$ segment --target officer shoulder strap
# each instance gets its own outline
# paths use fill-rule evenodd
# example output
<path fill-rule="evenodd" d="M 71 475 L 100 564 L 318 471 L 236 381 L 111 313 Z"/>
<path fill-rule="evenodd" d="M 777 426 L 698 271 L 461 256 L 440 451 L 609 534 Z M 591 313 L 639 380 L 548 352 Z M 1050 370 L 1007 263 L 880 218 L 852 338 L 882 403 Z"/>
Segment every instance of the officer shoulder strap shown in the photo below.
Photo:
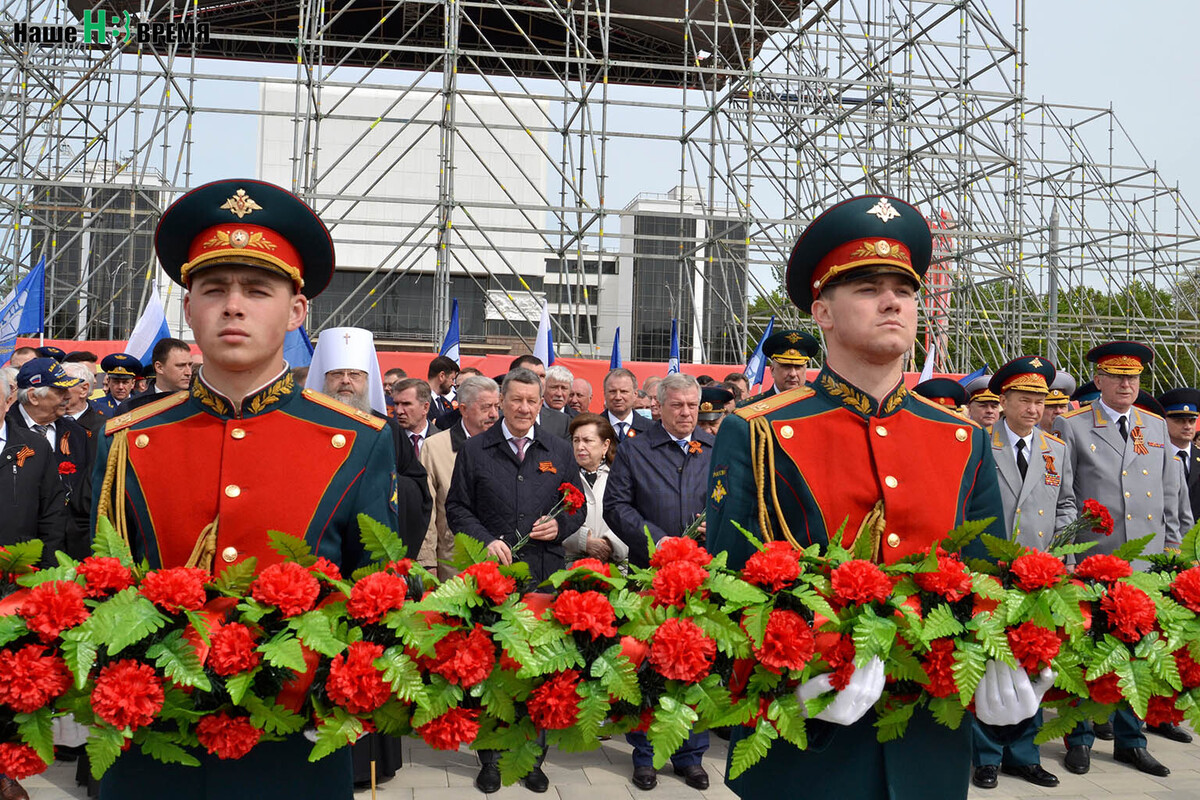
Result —
<path fill-rule="evenodd" d="M 346 404 L 334 398 L 311 389 L 305 388 L 302 393 L 305 398 L 320 405 L 349 417 L 378 431 L 382 430 L 387 423 L 385 419 L 362 411 Z"/>
<path fill-rule="evenodd" d="M 1092 409 L 1090 405 L 1085 405 L 1077 409 L 1063 413 L 1061 416 L 1068 419 L 1078 416 L 1085 413 L 1090 413 Z"/>
<path fill-rule="evenodd" d="M 107 420 L 105 424 L 105 434 L 111 435 L 128 428 L 132 425 L 176 406 L 186 401 L 188 394 L 186 390 L 181 390 Z"/>
<path fill-rule="evenodd" d="M 814 395 L 815 391 L 808 386 L 804 386 L 771 396 L 737 409 L 734 413 L 746 420 L 750 420 L 787 406 L 795 402 L 803 400 Z"/>

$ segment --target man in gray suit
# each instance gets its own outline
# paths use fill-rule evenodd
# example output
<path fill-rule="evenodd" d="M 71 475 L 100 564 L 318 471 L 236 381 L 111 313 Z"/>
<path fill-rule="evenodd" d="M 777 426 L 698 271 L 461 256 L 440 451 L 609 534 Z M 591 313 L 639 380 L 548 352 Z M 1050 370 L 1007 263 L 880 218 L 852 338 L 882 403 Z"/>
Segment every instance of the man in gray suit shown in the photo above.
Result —
<path fill-rule="evenodd" d="M 997 468 L 1007 536 L 1032 549 L 1046 550 L 1055 535 L 1077 517 L 1073 493 L 1073 477 L 1063 441 L 1038 427 L 1055 370 L 1050 361 L 1037 356 L 1022 356 L 1003 366 L 992 376 L 988 388 L 998 399 L 1003 416 L 994 424 L 991 436 L 992 450 Z M 1018 738 L 1007 745 L 992 727 L 975 720 L 973 731 L 974 784 L 982 789 L 995 788 L 1000 770 L 1046 788 L 1059 785 L 1059 779 L 1041 766 L 1039 748 L 1033 741 L 1043 721 L 1040 709 Z"/>
<path fill-rule="evenodd" d="M 1095 347 L 1086 356 L 1095 365 L 1094 382 L 1101 395 L 1090 406 L 1058 417 L 1054 430 L 1065 440 L 1074 484 L 1073 492 L 1077 506 L 1092 497 L 1107 507 L 1115 522 L 1111 537 L 1085 532 L 1078 539 L 1099 541 L 1091 553 L 1109 553 L 1127 541 L 1154 534 L 1146 552 L 1159 554 L 1166 547 L 1178 547 L 1181 541 L 1178 495 L 1182 470 L 1170 446 L 1166 424 L 1161 417 L 1133 406 L 1140 388 L 1140 375 L 1153 358 L 1153 349 L 1139 343 L 1118 341 Z M 1169 774 L 1169 770 L 1148 753 L 1140 722 L 1126 705 L 1114 715 L 1113 727 L 1115 736 L 1114 759 L 1161 778 Z M 1064 765 L 1075 774 L 1084 774 L 1090 769 L 1090 749 L 1095 738 L 1090 723 L 1084 723 L 1067 737 L 1068 750 Z"/>

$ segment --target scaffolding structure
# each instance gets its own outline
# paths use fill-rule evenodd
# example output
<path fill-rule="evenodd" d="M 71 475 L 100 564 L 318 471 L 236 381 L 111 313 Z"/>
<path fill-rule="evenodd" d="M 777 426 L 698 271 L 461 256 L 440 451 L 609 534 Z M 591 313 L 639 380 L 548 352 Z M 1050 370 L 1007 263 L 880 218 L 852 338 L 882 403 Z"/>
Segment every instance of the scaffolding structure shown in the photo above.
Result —
<path fill-rule="evenodd" d="M 119 0 L 95 6 L 148 21 L 206 23 L 209 41 L 118 43 L 108 48 L 39 46 L 15 39 L 15 24 L 79 26 L 90 3 L 83 0 L 0 0 L 0 288 L 46 257 L 50 337 L 103 338 L 106 330 L 125 337 L 149 290 L 155 264 L 144 243 L 157 208 L 245 157 L 213 158 L 214 142 L 268 114 L 292 122 L 290 187 L 320 211 L 340 242 L 389 245 L 385 256 L 358 268 L 355 288 L 315 311 L 308 329 L 362 323 L 401 283 L 394 279 L 431 262 L 435 289 L 425 343 L 436 344 L 448 323 L 452 279 L 518 288 L 550 258 L 564 262 L 563 288 L 552 307 L 560 353 L 607 354 L 597 321 L 609 301 L 586 276 L 584 264 L 621 249 L 621 211 L 639 193 L 679 187 L 679 214 L 694 217 L 697 196 L 705 210 L 704 238 L 675 240 L 681 265 L 694 275 L 677 286 L 680 308 L 696 309 L 700 362 L 727 342 L 748 353 L 771 313 L 790 324 L 807 325 L 779 292 L 782 266 L 798 233 L 823 207 L 852 194 L 882 191 L 906 198 L 928 215 L 937 238 L 914 365 L 933 349 L 939 371 L 968 371 L 1037 348 L 1075 370 L 1089 346 L 1114 337 L 1147 341 L 1160 353 L 1159 381 L 1195 380 L 1200 339 L 1200 222 L 1177 188 L 1133 144 L 1114 111 L 1048 103 L 1026 96 L 1024 0 L 993 12 L 983 0 L 174 0 Z M 405 169 L 420 140 L 437 142 L 438 186 L 409 194 L 385 178 Z M 286 86 L 295 101 L 285 112 L 246 104 L 244 90 Z M 537 163 L 490 155 L 501 135 L 526 137 Z M 360 89 L 390 94 L 374 115 L 349 112 L 344 99 Z M 728 270 L 709 274 L 704 264 L 740 262 L 746 291 L 727 291 Z M 467 193 L 455 174 L 468 157 L 487 172 Z M 401 228 L 365 208 L 381 205 L 407 221 Z M 348 140 L 327 135 L 334 123 L 360 132 Z M 105 219 L 103 252 L 94 244 L 98 219 Z M 355 163 L 355 181 L 340 178 L 343 163 Z"/>

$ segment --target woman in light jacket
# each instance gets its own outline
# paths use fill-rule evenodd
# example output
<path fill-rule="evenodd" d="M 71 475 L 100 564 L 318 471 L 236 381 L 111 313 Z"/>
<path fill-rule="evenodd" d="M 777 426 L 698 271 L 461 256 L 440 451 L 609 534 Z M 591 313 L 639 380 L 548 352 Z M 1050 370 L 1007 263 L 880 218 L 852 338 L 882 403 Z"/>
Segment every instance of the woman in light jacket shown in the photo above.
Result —
<path fill-rule="evenodd" d="M 575 457 L 579 467 L 587 503 L 587 516 L 581 528 L 564 542 L 565 558 L 568 568 L 574 560 L 586 557 L 596 558 L 602 562 L 620 564 L 627 560 L 628 546 L 611 531 L 602 518 L 604 490 L 617 445 L 617 436 L 609 421 L 603 416 L 587 412 L 579 414 L 570 421 L 569 435 Z"/>

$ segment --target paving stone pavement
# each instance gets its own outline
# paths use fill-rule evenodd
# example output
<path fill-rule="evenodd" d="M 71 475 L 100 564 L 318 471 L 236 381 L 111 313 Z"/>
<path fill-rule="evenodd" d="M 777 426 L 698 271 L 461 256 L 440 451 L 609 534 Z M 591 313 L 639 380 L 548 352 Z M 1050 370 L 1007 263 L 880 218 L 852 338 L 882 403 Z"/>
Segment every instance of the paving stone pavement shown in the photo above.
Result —
<path fill-rule="evenodd" d="M 1061 766 L 1065 750 L 1061 741 L 1042 746 L 1042 765 L 1060 777 L 1060 787 L 1045 789 L 1002 774 L 996 790 L 971 789 L 970 800 L 1032 800 L 1051 797 L 1060 800 L 1192 800 L 1200 796 L 1200 738 L 1191 745 L 1179 744 L 1151 735 L 1149 745 L 1151 752 L 1173 771 L 1168 778 L 1153 778 L 1112 760 L 1111 742 L 1097 742 L 1089 775 L 1071 775 Z M 719 779 L 725 764 L 726 743 L 714 737 L 704 762 L 713 784 L 704 793 L 689 789 L 668 767 L 659 772 L 659 786 L 652 792 L 641 792 L 631 785 L 630 747 L 620 737 L 603 742 L 599 750 L 582 753 L 551 752 L 544 768 L 552 784 L 546 800 L 693 800 L 736 797 Z M 435 751 L 412 738 L 404 740 L 404 766 L 393 779 L 378 787 L 375 800 L 456 800 L 480 796 L 472 785 L 479 766 L 474 754 L 466 750 L 450 753 Z M 74 784 L 75 764 L 57 764 L 44 774 L 23 782 L 33 800 L 64 800 L 87 797 L 85 792 Z M 491 796 L 497 800 L 533 800 L 536 796 L 518 785 L 507 787 Z M 372 800 L 369 790 L 357 792 L 354 800 Z M 780 798 L 803 798 L 802 793 L 782 792 Z"/>

